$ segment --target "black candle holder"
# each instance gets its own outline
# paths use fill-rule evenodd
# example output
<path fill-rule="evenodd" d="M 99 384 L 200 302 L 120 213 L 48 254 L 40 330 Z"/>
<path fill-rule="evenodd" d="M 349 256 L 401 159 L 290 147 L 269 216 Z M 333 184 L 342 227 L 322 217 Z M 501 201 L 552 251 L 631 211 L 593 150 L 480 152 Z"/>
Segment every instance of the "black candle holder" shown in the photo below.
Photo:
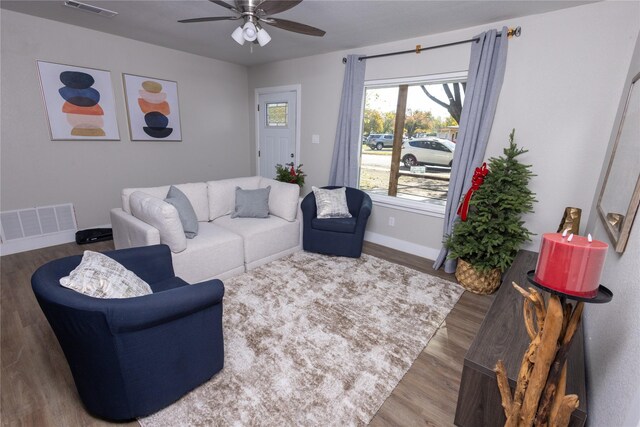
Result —
<path fill-rule="evenodd" d="M 534 280 L 535 274 L 534 270 L 527 271 L 527 280 L 532 284 L 538 288 L 560 297 L 563 301 L 567 299 L 589 303 L 607 303 L 611 301 L 613 294 L 609 289 L 602 285 L 599 285 L 596 296 L 591 298 L 572 295 L 550 288 L 539 283 Z"/>

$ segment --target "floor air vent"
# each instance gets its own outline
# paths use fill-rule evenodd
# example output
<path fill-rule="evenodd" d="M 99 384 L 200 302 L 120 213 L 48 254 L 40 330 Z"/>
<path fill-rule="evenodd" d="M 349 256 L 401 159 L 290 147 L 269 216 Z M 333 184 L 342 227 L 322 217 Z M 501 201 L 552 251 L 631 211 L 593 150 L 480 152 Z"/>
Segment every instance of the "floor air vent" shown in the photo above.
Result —
<path fill-rule="evenodd" d="M 18 252 L 70 241 L 68 236 L 73 236 L 77 230 L 76 220 L 72 203 L 59 205 L 0 212 L 0 236 L 3 248 L 2 255 Z M 7 249 L 11 245 L 16 249 Z M 31 240 L 33 243 L 24 243 Z M 38 243 L 37 238 L 42 238 Z"/>

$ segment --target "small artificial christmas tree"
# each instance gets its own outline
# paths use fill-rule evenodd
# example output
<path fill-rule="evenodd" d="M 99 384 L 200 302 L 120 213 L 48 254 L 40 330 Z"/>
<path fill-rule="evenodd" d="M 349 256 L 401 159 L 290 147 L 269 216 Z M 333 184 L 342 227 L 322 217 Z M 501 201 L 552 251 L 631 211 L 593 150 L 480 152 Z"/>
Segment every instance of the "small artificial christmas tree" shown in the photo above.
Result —
<path fill-rule="evenodd" d="M 530 172 L 531 165 L 520 164 L 517 157 L 528 151 L 518 148 L 514 141 L 515 128 L 509 136 L 509 147 L 504 149 L 504 156 L 489 159 L 489 172 L 483 183 L 470 200 L 468 219 L 455 224 L 452 234 L 447 238 L 446 245 L 449 250 L 449 258 L 460 258 L 483 274 L 495 269 L 502 273 L 511 265 L 518 251 L 523 243 L 530 240 L 531 233 L 524 227 L 523 214 L 532 212 L 535 195 L 528 188 L 529 179 L 535 175 Z"/>

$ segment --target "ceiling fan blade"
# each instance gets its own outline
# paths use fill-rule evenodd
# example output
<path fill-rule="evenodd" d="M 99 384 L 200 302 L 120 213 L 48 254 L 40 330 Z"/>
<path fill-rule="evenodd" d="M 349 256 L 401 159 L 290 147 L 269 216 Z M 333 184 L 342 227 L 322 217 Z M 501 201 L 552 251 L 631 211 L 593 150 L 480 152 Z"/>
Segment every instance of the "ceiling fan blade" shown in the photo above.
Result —
<path fill-rule="evenodd" d="M 180 20 L 177 22 L 182 23 L 186 23 L 205 22 L 213 21 L 232 20 L 236 20 L 241 19 L 240 17 L 236 17 L 230 16 L 229 17 L 225 16 L 226 17 L 207 17 L 188 19 Z"/>
<path fill-rule="evenodd" d="M 256 9 L 264 11 L 264 15 L 270 15 L 280 13 L 290 9 L 299 4 L 303 0 L 266 0 L 258 5 Z"/>
<path fill-rule="evenodd" d="M 317 28 L 296 22 L 283 19 L 273 18 L 261 18 L 260 21 L 272 26 L 286 30 L 302 34 L 321 37 L 325 35 L 326 32 Z"/>
<path fill-rule="evenodd" d="M 227 3 L 223 1 L 217 0 L 208 0 L 211 2 L 226 8 L 235 12 L 240 13 L 236 7 Z"/>

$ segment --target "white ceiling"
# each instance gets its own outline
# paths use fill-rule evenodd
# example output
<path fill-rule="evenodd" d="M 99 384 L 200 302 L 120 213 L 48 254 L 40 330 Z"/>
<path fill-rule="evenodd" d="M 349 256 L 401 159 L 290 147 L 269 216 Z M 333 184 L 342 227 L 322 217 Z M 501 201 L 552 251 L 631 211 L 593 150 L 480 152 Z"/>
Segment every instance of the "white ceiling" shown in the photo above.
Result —
<path fill-rule="evenodd" d="M 191 1 L 140 0 L 136 1 L 114 0 L 80 0 L 86 3 L 118 12 L 117 16 L 109 18 L 65 7 L 62 0 L 33 1 L 29 0 L 2 0 L 0 4 L 2 8 L 92 29 L 187 52 L 248 66 L 340 50 L 345 50 L 464 28 L 581 5 L 590 2 L 580 1 L 423 1 L 391 0 L 382 1 L 360 0 L 307 0 L 275 17 L 293 20 L 325 30 L 327 34 L 322 38 L 303 35 L 265 26 L 272 37 L 271 43 L 262 47 L 248 43 L 241 47 L 231 39 L 230 34 L 241 21 L 224 21 L 182 24 L 176 20 L 209 16 L 231 16 L 231 12 L 220 6 L 205 0 Z"/>

